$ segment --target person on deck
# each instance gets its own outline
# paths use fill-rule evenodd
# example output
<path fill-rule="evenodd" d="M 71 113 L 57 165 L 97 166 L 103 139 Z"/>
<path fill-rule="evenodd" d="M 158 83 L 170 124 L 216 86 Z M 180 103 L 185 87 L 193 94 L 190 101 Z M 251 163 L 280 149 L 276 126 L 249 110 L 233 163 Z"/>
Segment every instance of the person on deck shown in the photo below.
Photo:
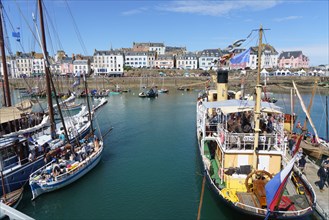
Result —
<path fill-rule="evenodd" d="M 63 132 L 59 135 L 59 139 L 63 142 L 65 141 L 65 136 Z"/>
<path fill-rule="evenodd" d="M 323 163 L 319 169 L 318 168 L 317 174 L 320 179 L 320 180 L 315 182 L 315 186 L 316 184 L 319 188 L 321 193 L 322 192 L 324 191 L 323 187 L 324 188 L 325 183 L 327 179 L 327 171 L 324 164 Z"/>
<path fill-rule="evenodd" d="M 302 154 L 301 159 L 299 159 L 298 163 L 298 167 L 303 174 L 304 172 L 305 167 L 306 163 L 306 160 L 304 154 L 303 156 Z"/>

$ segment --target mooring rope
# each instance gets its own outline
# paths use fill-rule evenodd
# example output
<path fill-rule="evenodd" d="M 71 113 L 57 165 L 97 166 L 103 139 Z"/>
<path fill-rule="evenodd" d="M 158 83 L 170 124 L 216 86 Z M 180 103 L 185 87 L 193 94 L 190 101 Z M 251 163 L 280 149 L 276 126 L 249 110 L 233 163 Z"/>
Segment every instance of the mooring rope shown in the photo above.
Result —
<path fill-rule="evenodd" d="M 205 183 L 206 179 L 206 176 L 204 175 L 203 179 L 201 192 L 199 206 L 198 211 L 197 220 L 200 220 L 201 211 L 202 207 L 204 192 Z"/>

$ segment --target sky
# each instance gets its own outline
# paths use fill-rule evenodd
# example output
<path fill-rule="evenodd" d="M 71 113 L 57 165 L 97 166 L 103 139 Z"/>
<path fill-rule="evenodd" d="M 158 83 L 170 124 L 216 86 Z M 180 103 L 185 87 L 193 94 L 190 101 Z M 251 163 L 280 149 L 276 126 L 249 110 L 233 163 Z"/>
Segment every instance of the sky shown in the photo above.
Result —
<path fill-rule="evenodd" d="M 167 46 L 175 46 L 186 47 L 188 51 L 200 51 L 206 49 L 224 49 L 235 41 L 241 39 L 247 39 L 241 47 L 246 48 L 257 45 L 258 37 L 257 32 L 251 32 L 262 26 L 265 30 L 263 42 L 271 45 L 279 52 L 301 50 L 310 60 L 310 66 L 329 64 L 329 14 L 329 0 L 304 0 L 300 1 L 288 0 L 214 1 L 203 0 L 197 1 L 186 1 L 156 0 L 135 1 L 123 0 L 119 1 L 111 0 L 45 0 L 44 16 L 46 21 L 47 43 L 48 50 L 51 55 L 55 54 L 57 50 L 63 50 L 70 56 L 74 54 L 93 55 L 94 50 L 104 50 L 126 48 L 132 47 L 133 42 L 144 42 L 163 43 Z M 37 0 L 1 0 L 5 10 L 5 21 L 7 33 L 10 44 L 10 51 L 14 52 L 19 51 L 28 52 L 32 51 L 41 52 L 36 39 L 35 29 L 31 13 L 37 14 Z M 18 31 L 18 26 L 20 33 L 20 44 L 12 35 L 12 31 Z"/>

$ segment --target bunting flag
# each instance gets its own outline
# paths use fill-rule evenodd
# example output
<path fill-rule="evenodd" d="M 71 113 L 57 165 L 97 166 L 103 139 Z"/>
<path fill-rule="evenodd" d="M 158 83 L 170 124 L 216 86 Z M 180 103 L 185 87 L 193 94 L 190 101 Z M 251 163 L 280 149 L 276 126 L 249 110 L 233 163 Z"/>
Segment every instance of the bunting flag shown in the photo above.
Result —
<path fill-rule="evenodd" d="M 233 53 L 228 53 L 230 54 L 224 54 L 224 55 L 220 57 L 220 63 L 222 63 L 222 64 L 226 62 L 228 60 L 233 56 Z"/>
<path fill-rule="evenodd" d="M 16 41 L 19 42 L 20 42 L 20 32 L 18 31 L 16 32 L 12 32 L 12 37 L 16 38 Z"/>
<path fill-rule="evenodd" d="M 234 56 L 234 57 L 230 59 L 231 64 L 239 64 L 249 62 L 250 56 L 250 48 L 247 50 L 246 50 L 243 52 Z"/>
<path fill-rule="evenodd" d="M 20 38 L 20 32 L 12 32 L 12 37 L 19 38 Z"/>
<path fill-rule="evenodd" d="M 242 40 L 238 40 L 233 43 L 233 47 L 236 48 L 236 47 L 240 47 L 242 44 L 246 39 L 240 39 Z"/>
<path fill-rule="evenodd" d="M 73 88 L 79 85 L 80 85 L 80 77 L 81 73 L 79 72 L 78 71 L 75 75 L 76 79 L 77 78 L 73 84 L 72 87 Z"/>
<path fill-rule="evenodd" d="M 246 39 L 241 39 L 236 41 L 233 43 L 234 44 L 228 46 L 225 50 L 226 50 L 231 53 L 235 51 L 234 50 L 242 45 L 242 44 L 245 40 Z"/>

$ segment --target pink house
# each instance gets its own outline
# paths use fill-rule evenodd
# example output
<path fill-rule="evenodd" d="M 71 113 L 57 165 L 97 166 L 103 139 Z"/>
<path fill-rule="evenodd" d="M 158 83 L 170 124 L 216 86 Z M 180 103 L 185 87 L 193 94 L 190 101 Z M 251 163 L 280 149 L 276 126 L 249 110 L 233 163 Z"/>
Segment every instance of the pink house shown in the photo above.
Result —
<path fill-rule="evenodd" d="M 292 68 L 296 69 L 303 68 L 309 68 L 309 58 L 304 55 L 303 55 L 302 51 L 286 51 L 288 52 L 283 52 L 279 55 L 278 62 L 278 68 Z"/>
<path fill-rule="evenodd" d="M 61 66 L 60 67 L 62 76 L 63 75 L 72 75 L 73 73 L 73 59 L 71 58 L 64 58 L 61 62 Z"/>

